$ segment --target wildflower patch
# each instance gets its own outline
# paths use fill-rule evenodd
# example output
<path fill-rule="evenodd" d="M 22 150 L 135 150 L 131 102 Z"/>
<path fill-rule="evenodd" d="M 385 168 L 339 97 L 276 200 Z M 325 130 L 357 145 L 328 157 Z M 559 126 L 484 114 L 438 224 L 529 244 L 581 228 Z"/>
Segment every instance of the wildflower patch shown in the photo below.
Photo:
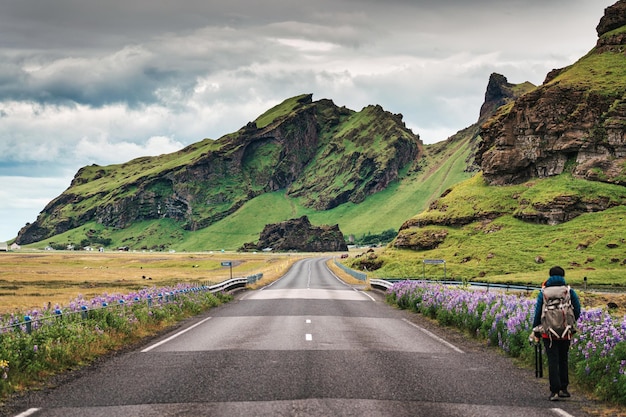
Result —
<path fill-rule="evenodd" d="M 444 325 L 454 326 L 466 331 L 478 338 L 486 340 L 489 345 L 497 346 L 511 356 L 521 358 L 531 366 L 534 359 L 533 347 L 527 342 L 532 330 L 532 325 L 536 302 L 536 298 L 529 298 L 522 294 L 517 295 L 494 291 L 411 280 L 399 282 L 387 291 L 387 299 L 401 308 L 411 310 L 437 320 Z M 595 309 L 590 311 L 583 310 L 577 324 L 578 331 L 572 340 L 572 350 L 569 363 L 579 384 L 602 399 L 626 405 L 626 316 L 617 320 L 608 312 L 602 309 Z"/>

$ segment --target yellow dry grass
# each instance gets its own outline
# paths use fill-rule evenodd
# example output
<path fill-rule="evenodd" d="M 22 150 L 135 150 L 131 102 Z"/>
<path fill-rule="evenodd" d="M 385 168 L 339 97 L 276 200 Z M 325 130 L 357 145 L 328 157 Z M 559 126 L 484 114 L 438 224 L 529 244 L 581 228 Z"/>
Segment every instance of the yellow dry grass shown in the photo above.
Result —
<path fill-rule="evenodd" d="M 263 272 L 262 284 L 279 277 L 289 268 L 292 263 L 306 255 L 272 254 L 206 253 L 163 253 L 95 252 L 16 252 L 0 253 L 0 313 L 21 312 L 54 304 L 65 305 L 80 295 L 89 298 L 104 294 L 126 293 L 147 287 L 171 286 L 180 283 L 196 283 L 209 284 L 223 281 L 231 278 L 231 269 L 221 262 L 232 261 L 232 277 L 243 277 Z"/>

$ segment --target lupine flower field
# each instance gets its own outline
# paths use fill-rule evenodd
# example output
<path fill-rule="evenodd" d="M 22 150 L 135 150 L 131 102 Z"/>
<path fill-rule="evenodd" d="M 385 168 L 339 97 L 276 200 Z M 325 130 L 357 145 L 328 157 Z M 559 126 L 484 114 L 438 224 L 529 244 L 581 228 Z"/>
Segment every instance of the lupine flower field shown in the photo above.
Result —
<path fill-rule="evenodd" d="M 503 293 L 498 291 L 429 283 L 421 281 L 400 281 L 387 291 L 387 299 L 401 308 L 418 312 L 443 324 L 457 327 L 494 346 L 498 347 L 513 357 L 519 357 L 532 364 L 534 348 L 529 343 L 535 306 L 535 297 Z M 626 405 L 626 317 L 616 318 L 601 308 L 582 312 L 578 325 L 579 330 L 572 342 L 570 357 L 570 375 L 575 378 L 579 385 L 594 393 L 601 399 Z"/>
<path fill-rule="evenodd" d="M 229 299 L 228 295 L 211 293 L 190 285 L 182 284 L 172 288 L 147 288 L 135 293 L 104 295 L 88 299 L 79 297 L 66 306 L 55 305 L 21 314 L 11 314 L 0 317 L 0 398 L 57 372 L 77 367 L 106 352 L 120 348 L 180 319 L 196 314 Z M 535 305 L 535 297 L 478 289 L 417 281 L 404 281 L 396 283 L 388 292 L 387 297 L 389 302 L 437 320 L 440 324 L 458 327 L 515 357 L 522 358 L 532 365 L 533 349 L 528 342 Z M 582 312 L 578 325 L 579 331 L 574 338 L 570 355 L 571 374 L 581 386 L 596 394 L 599 398 L 626 405 L 626 317 L 616 318 L 602 308 Z"/>
<path fill-rule="evenodd" d="M 174 287 L 158 288 L 147 288 L 134 293 L 97 296 L 91 299 L 77 298 L 67 306 L 54 305 L 20 314 L 9 314 L 0 317 L 0 399 L 17 390 L 31 386 L 52 374 L 88 363 L 100 355 L 123 347 L 182 319 L 199 313 L 229 300 L 231 296 L 221 293 L 214 294 L 201 287 L 185 284 L 181 284 Z"/>

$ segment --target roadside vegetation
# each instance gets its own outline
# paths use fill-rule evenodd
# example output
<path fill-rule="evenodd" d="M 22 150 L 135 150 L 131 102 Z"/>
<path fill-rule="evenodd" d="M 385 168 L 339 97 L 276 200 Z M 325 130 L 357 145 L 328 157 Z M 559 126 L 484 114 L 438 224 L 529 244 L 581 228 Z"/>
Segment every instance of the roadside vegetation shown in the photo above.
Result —
<path fill-rule="evenodd" d="M 82 366 L 109 352 L 125 348 L 184 319 L 198 314 L 231 299 L 229 295 L 209 292 L 205 288 L 188 285 L 180 285 L 173 287 L 154 287 L 131 293 L 107 295 L 87 299 L 80 296 L 65 306 L 55 305 L 39 310 L 30 310 L 24 313 L 0 316 L 0 400 L 17 391 L 35 387 L 52 375 Z"/>
<path fill-rule="evenodd" d="M 534 346 L 529 342 L 537 294 L 508 294 L 498 291 L 478 290 L 467 287 L 457 287 L 414 281 L 403 281 L 395 284 L 387 293 L 388 302 L 438 321 L 441 325 L 457 327 L 471 337 L 486 341 L 488 345 L 497 347 L 511 356 L 519 359 L 529 367 L 534 366 Z M 605 308 L 584 309 L 578 322 L 578 330 L 572 342 L 570 365 L 574 385 L 601 400 L 622 406 L 626 405 L 626 316 L 613 313 Z M 543 367 L 547 373 L 547 361 Z"/>
<path fill-rule="evenodd" d="M 256 286 L 273 281 L 283 275 L 300 256 L 294 255 L 214 253 L 180 254 L 165 253 L 87 252 L 65 251 L 0 254 L 0 403 L 12 393 L 39 387 L 55 374 L 79 368 L 106 354 L 131 347 L 147 337 L 153 336 L 185 319 L 231 300 L 231 294 L 208 292 L 209 285 L 227 280 L 231 277 L 231 269 L 221 263 L 231 261 L 233 278 L 263 274 L 262 280 L 256 282 Z"/>

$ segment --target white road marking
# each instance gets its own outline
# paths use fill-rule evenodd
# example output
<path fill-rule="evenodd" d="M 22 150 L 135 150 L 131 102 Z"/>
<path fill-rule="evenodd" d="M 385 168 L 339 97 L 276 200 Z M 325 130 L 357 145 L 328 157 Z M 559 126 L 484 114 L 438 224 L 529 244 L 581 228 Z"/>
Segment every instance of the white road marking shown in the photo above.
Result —
<path fill-rule="evenodd" d="M 443 339 L 429 331 L 415 324 L 408 320 L 403 318 L 402 320 L 407 323 L 416 328 L 430 337 L 434 339 L 447 346 L 453 350 L 459 353 L 463 353 L 465 352 L 454 345 Z"/>
<path fill-rule="evenodd" d="M 26 417 L 31 415 L 41 410 L 38 408 L 31 408 L 15 416 L 16 417 Z"/>
<path fill-rule="evenodd" d="M 308 318 L 306 321 L 307 324 L 310 324 L 311 322 L 310 318 L 309 320 Z"/>
<path fill-rule="evenodd" d="M 376 302 L 376 300 L 370 295 L 366 292 L 358 290 L 359 289 L 355 289 L 353 290 L 368 297 L 373 301 Z"/>
<path fill-rule="evenodd" d="M 328 300 L 362 301 L 369 301 L 368 298 L 363 296 L 361 292 L 357 292 L 350 290 L 333 290 L 309 288 L 311 289 L 281 289 L 262 291 L 264 292 L 256 291 L 250 292 L 246 299 L 247 300 L 259 300 L 282 299 L 305 299 Z"/>
<path fill-rule="evenodd" d="M 194 328 L 207 321 L 211 319 L 213 317 L 209 317 L 205 319 L 179 332 L 173 335 L 168 338 L 157 343 L 146 348 L 141 351 L 143 353 L 147 352 L 161 345 L 166 343 L 179 336 Z"/>
<path fill-rule="evenodd" d="M 565 417 L 574 417 L 574 416 L 559 408 L 552 408 L 551 411 L 560 416 Z"/>
<path fill-rule="evenodd" d="M 312 334 L 306 334 L 305 336 L 305 340 L 308 341 L 312 341 Z"/>

